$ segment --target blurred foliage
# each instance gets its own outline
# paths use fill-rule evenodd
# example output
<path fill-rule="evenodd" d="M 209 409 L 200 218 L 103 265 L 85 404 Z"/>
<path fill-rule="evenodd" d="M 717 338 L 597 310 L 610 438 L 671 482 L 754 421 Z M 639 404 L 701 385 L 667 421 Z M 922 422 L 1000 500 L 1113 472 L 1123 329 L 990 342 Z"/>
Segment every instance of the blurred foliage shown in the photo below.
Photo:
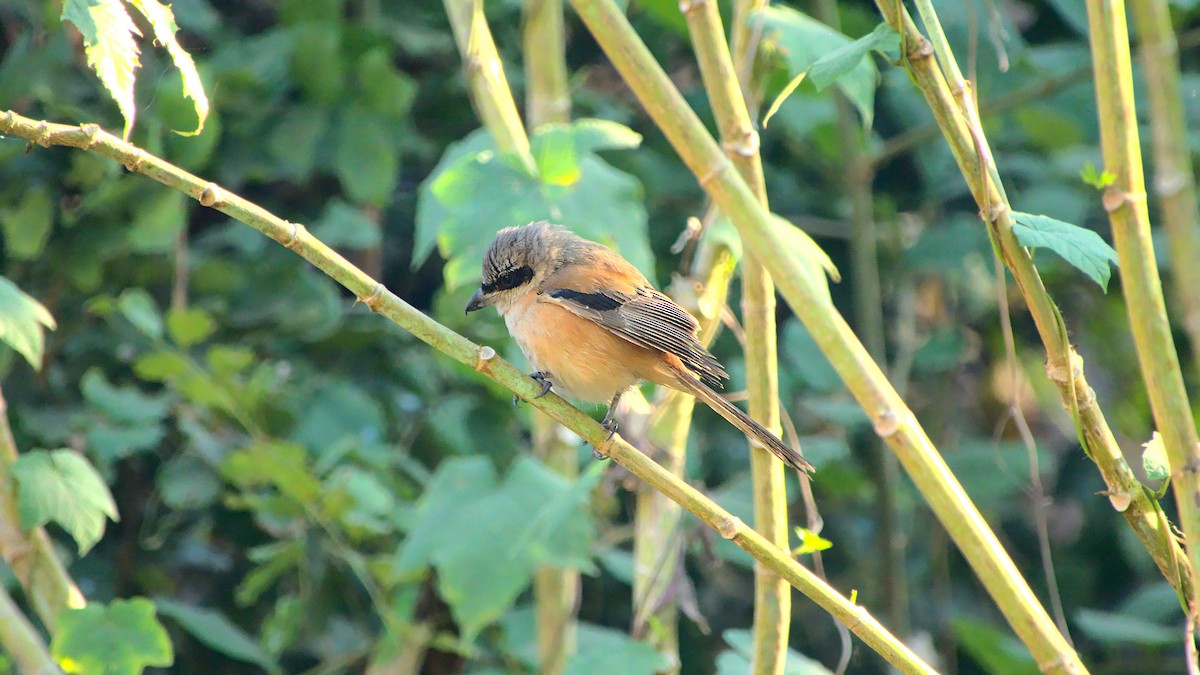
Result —
<path fill-rule="evenodd" d="M 0 376 L 22 458 L 16 470 L 24 523 L 47 522 L 91 606 L 64 615 L 52 652 L 87 673 L 125 673 L 172 662 L 171 673 L 362 672 L 367 666 L 424 663 L 424 673 L 536 672 L 537 651 L 529 582 L 536 565 L 576 566 L 585 572 L 571 673 L 650 672 L 666 665 L 654 650 L 629 638 L 632 500 L 624 474 L 580 449 L 581 478 L 566 481 L 529 456 L 529 411 L 513 409 L 508 393 L 434 354 L 260 234 L 93 154 L 0 139 L 0 341 Z M 411 303 L 451 327 L 520 359 L 497 317 L 462 317 L 483 247 L 494 230 L 539 218 L 558 220 L 618 248 L 663 286 L 688 261 L 670 248 L 705 203 L 699 188 L 570 12 L 568 56 L 576 122 L 533 133 L 537 179 L 495 156 L 471 109 L 458 55 L 440 2 L 174 0 L 181 44 L 193 55 L 213 107 L 202 134 L 188 138 L 171 130 L 194 128 L 197 113 L 167 52 L 142 49 L 131 141 L 311 229 Z M 847 168 L 832 92 L 846 92 L 865 124 L 859 142 L 879 162 L 873 185 L 890 361 L 916 413 L 1040 597 L 1047 597 L 1028 479 L 1033 460 L 1049 494 L 1045 514 L 1065 612 L 1078 647 L 1095 672 L 1182 672 L 1182 619 L 1169 588 L 1110 505 L 1042 368 L 1043 353 L 1016 291 L 1008 290 L 1017 337 L 1014 380 L 1001 333 L 992 252 L 962 179 L 925 106 L 905 73 L 871 50 L 892 50 L 871 2 L 839 2 L 844 36 L 816 24 L 807 1 L 775 6 L 760 19 L 782 35 L 770 45 L 767 102 L 823 56 L 840 51 L 784 101 L 761 138 L 772 208 L 815 238 L 849 280 Z M 1093 99 L 1086 72 L 1048 90 L 1035 87 L 1089 63 L 1085 16 L 1068 0 L 937 2 L 945 29 L 977 84 L 987 132 L 1014 207 L 1046 218 L 1030 226 L 1024 243 L 1068 254 L 1038 236 L 1038 225 L 1069 224 L 1095 232 L 1074 249 L 1105 279 L 1107 223 L 1094 183 L 1102 180 Z M 786 409 L 818 473 L 813 488 L 832 547 L 823 553 L 830 580 L 889 624 L 875 434 L 804 328 L 780 307 L 781 390 Z M 908 638 L 946 672 L 1017 673 L 1033 665 L 907 481 L 892 519 L 907 541 Z M 61 122 L 123 127 L 122 115 L 87 65 L 79 33 L 61 21 L 58 0 L 10 0 L 0 5 L 0 108 Z M 1035 259 L 1060 307 L 1119 440 L 1137 469 L 1153 428 L 1116 284 L 1108 294 L 1056 255 Z M 749 556 L 686 519 L 686 567 L 695 606 L 712 630 L 684 620 L 681 653 L 684 673 L 746 673 L 753 579 Z M 688 477 L 742 519 L 752 512 L 746 442 L 717 416 L 698 412 L 690 439 Z M 712 122 L 676 2 L 635 0 L 628 9 L 634 25 L 711 128 Z M 826 672 L 842 651 L 829 616 L 797 599 L 788 672 Z M 522 95 L 518 1 L 487 2 L 487 14 L 518 98 Z M 1200 54 L 1182 51 L 1188 120 L 1200 129 Z M 740 389 L 745 370 L 734 335 L 725 330 L 714 347 Z M 1035 453 L 1022 444 L 1009 415 L 1013 397 L 1038 439 Z M 1200 27 L 1198 3 L 1174 2 L 1182 32 Z M 882 661 L 859 645 L 850 672 L 884 672 Z M 831 285 L 833 303 L 854 317 L 851 283 Z M 787 25 L 826 38 L 804 43 Z M 804 523 L 802 504 L 793 501 L 792 522 Z M 1179 141 L 1200 150 L 1200 134 Z"/>

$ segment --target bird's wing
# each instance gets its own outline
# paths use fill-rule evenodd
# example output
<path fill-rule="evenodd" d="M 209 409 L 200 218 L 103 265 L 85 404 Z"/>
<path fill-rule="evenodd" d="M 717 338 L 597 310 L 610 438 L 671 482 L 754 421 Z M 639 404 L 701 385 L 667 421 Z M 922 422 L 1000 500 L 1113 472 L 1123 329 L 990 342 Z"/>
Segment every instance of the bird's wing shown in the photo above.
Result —
<path fill-rule="evenodd" d="M 722 388 L 722 380 L 728 377 L 720 363 L 701 345 L 696 336 L 698 325 L 694 318 L 669 298 L 646 283 L 642 285 L 627 284 L 625 289 L 598 288 L 593 279 L 577 278 L 577 284 L 557 286 L 552 277 L 543 287 L 541 299 L 558 304 L 575 314 L 592 321 L 625 339 L 640 346 L 676 355 L 689 370 L 709 387 Z"/>

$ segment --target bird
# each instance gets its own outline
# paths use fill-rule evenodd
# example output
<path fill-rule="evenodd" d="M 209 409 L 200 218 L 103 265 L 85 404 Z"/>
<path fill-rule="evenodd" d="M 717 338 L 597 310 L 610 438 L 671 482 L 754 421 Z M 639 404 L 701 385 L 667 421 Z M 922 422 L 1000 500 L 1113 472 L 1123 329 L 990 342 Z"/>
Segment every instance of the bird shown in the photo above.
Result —
<path fill-rule="evenodd" d="M 698 322 L 684 309 L 654 287 L 639 270 L 613 250 L 579 236 L 563 226 L 541 221 L 499 230 L 483 255 L 481 284 L 466 303 L 466 314 L 491 306 L 502 316 L 509 332 L 536 371 L 530 376 L 543 386 L 538 398 L 552 389 L 565 397 L 593 403 L 610 403 L 602 425 L 613 435 L 618 428 L 614 416 L 622 394 L 643 380 L 686 393 L 702 401 L 757 444 L 765 448 L 790 467 L 811 473 L 813 467 L 796 451 L 717 392 L 728 377 L 724 367 L 697 339 Z"/>

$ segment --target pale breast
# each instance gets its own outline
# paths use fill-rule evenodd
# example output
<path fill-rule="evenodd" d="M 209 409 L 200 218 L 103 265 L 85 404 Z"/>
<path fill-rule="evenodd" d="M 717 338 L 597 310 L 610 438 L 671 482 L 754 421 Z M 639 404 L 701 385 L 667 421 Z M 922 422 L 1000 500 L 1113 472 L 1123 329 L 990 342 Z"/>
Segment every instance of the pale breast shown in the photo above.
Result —
<path fill-rule="evenodd" d="M 566 397 L 593 402 L 607 402 L 619 391 L 623 391 L 636 383 L 639 379 L 629 365 L 640 360 L 642 349 L 586 319 L 579 317 L 552 303 L 537 302 L 534 293 L 505 309 L 504 316 L 508 330 L 534 368 L 549 373 L 556 392 Z"/>

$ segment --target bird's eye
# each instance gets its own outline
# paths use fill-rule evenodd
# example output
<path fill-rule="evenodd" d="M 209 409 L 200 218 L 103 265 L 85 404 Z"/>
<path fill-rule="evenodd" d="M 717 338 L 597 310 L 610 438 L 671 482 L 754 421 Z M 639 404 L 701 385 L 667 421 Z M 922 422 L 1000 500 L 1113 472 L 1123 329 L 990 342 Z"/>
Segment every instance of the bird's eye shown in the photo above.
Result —
<path fill-rule="evenodd" d="M 534 274 L 532 269 L 528 265 L 515 268 L 511 268 L 499 274 L 491 281 L 483 284 L 482 289 L 485 293 L 490 293 L 494 292 L 514 289 L 532 280 Z"/>

